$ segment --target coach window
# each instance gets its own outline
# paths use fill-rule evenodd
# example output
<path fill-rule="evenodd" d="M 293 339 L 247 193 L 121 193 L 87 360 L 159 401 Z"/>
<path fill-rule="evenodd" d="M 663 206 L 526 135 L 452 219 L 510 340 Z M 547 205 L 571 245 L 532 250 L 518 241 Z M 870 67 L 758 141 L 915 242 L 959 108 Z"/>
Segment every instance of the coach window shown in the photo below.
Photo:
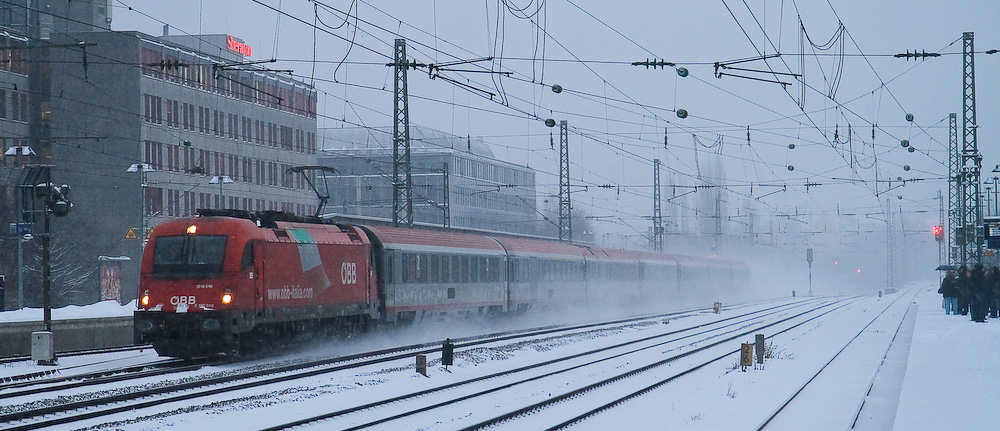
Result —
<path fill-rule="evenodd" d="M 450 257 L 446 255 L 440 257 L 440 266 L 441 282 L 445 283 L 449 282 L 450 270 Z"/>
<path fill-rule="evenodd" d="M 462 281 L 461 274 L 461 256 L 451 256 L 451 281 L 454 283 L 458 283 Z"/>
<path fill-rule="evenodd" d="M 416 255 L 405 253 L 402 256 L 403 272 L 403 276 L 402 283 L 411 283 L 416 281 L 417 273 L 417 264 Z"/>
<path fill-rule="evenodd" d="M 406 253 L 400 253 L 400 282 L 405 283 L 409 282 L 409 255 Z"/>
<path fill-rule="evenodd" d="M 476 284 L 479 280 L 480 271 L 479 257 L 470 257 L 470 266 L 471 282 Z"/>
<path fill-rule="evenodd" d="M 495 281 L 500 281 L 501 277 L 500 276 L 500 258 L 490 258 L 490 266 L 491 276 L 490 281 L 497 282 Z"/>
<path fill-rule="evenodd" d="M 428 255 L 417 255 L 417 282 L 428 282 L 428 264 L 429 262 Z"/>
<path fill-rule="evenodd" d="M 468 256 L 461 256 L 461 261 L 462 283 L 468 283 L 470 279 L 470 264 L 469 260 L 470 260 Z"/>
<path fill-rule="evenodd" d="M 386 283 L 393 283 L 393 274 L 394 270 L 393 263 L 393 255 L 387 251 L 387 257 L 385 273 Z"/>
<path fill-rule="evenodd" d="M 478 257 L 477 260 L 477 264 L 479 271 L 479 280 L 483 282 L 489 282 L 488 262 L 489 258 L 487 257 Z"/>
<path fill-rule="evenodd" d="M 430 282 L 440 282 L 440 259 L 439 255 L 430 255 Z"/>

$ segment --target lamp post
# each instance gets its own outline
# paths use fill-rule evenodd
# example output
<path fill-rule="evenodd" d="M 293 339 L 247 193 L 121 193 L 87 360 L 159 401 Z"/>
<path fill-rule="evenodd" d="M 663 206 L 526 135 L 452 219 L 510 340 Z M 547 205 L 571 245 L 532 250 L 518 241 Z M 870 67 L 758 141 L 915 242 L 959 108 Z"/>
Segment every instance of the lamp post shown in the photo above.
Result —
<path fill-rule="evenodd" d="M 32 239 L 31 231 L 32 223 L 12 223 L 12 234 L 17 235 L 18 245 L 18 271 L 17 275 L 18 299 L 18 309 L 22 309 L 24 305 L 23 260 L 23 243 Z M 6 156 L 15 156 L 17 159 L 17 164 L 23 168 L 21 161 L 23 156 L 33 156 L 37 153 L 28 146 L 23 146 L 13 146 L 7 149 L 4 154 Z"/>
<path fill-rule="evenodd" d="M 24 308 L 24 294 L 23 271 L 23 242 L 29 241 L 33 238 L 31 234 L 26 234 L 22 235 L 18 235 L 18 280 L 17 284 L 18 300 L 18 308 L 19 310 Z"/>
<path fill-rule="evenodd" d="M 220 202 L 219 209 L 225 208 L 225 201 L 223 191 L 223 184 L 230 184 L 234 183 L 231 177 L 227 175 L 223 175 L 219 176 L 213 176 L 208 183 L 213 184 L 219 184 L 220 192 L 220 196 L 219 200 Z"/>
<path fill-rule="evenodd" d="M 992 187 L 988 186 L 985 187 L 986 192 L 985 194 L 987 206 L 986 204 L 986 210 L 987 216 L 993 215 L 990 210 L 991 205 L 991 201 L 990 192 L 992 189 Z M 984 183 L 989 185 L 989 182 Z"/>
<path fill-rule="evenodd" d="M 139 251 L 140 257 L 146 241 L 146 199 L 147 173 L 156 171 L 149 163 L 134 163 L 125 171 L 128 173 L 140 173 L 140 220 L 139 245 L 140 243 Z"/>
<path fill-rule="evenodd" d="M 992 177 L 994 197 L 993 202 L 994 200 L 994 210 L 992 214 L 995 216 L 999 214 L 998 207 L 997 196 L 996 196 L 1000 189 L 998 189 L 998 183 L 1000 183 L 1000 175 Z M 992 172 L 996 174 L 1000 172 L 1000 165 L 996 165 Z"/>

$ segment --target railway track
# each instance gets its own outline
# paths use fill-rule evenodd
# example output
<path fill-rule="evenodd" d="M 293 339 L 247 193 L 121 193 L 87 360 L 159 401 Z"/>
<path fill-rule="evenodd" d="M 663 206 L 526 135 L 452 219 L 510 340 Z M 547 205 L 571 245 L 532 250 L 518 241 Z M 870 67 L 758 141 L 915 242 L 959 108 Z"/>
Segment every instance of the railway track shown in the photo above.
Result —
<path fill-rule="evenodd" d="M 446 423 L 446 428 L 479 429 L 501 424 L 518 429 L 538 429 L 537 423 L 521 424 L 506 423 L 528 417 L 530 413 L 553 407 L 565 401 L 619 380 L 632 377 L 649 370 L 710 349 L 718 349 L 722 344 L 772 326 L 813 313 L 826 308 L 830 310 L 797 323 L 802 324 L 847 304 L 823 301 L 809 309 L 769 322 L 766 318 L 800 307 L 801 303 L 745 314 L 601 348 L 453 383 L 339 410 L 325 414 L 264 428 L 269 431 L 301 427 L 311 425 L 321 428 L 332 428 L 344 430 L 412 428 L 412 423 Z M 611 368 L 629 367 L 637 353 L 663 350 L 671 356 L 644 366 L 633 368 L 605 380 L 555 395 L 551 389 L 573 379 L 570 375 L 587 375 L 595 365 L 608 370 L 608 361 L 618 361 Z M 548 393 L 543 401 L 518 408 L 471 425 L 463 425 L 470 409 L 463 402 L 490 399 L 525 399 L 527 394 Z M 571 423 L 602 410 L 598 407 L 566 422 Z M 725 354 L 706 362 L 710 363 L 732 354 L 732 350 L 725 348 Z M 457 390 L 462 394 L 443 396 L 440 392 Z M 675 378 L 705 366 L 700 365 L 683 372 Z M 361 417 L 353 420 L 347 416 L 360 413 Z M 434 393 L 439 393 L 438 398 L 427 396 Z M 424 397 L 437 401 L 424 402 Z M 401 407 L 401 403 L 416 404 Z"/>
<path fill-rule="evenodd" d="M 917 291 L 897 296 L 890 305 L 875 316 L 814 372 L 792 393 L 754 428 L 758 431 L 769 429 L 797 429 L 804 425 L 795 423 L 802 416 L 801 411 L 808 411 L 810 420 L 842 424 L 838 429 L 852 428 L 857 421 L 866 397 L 878 372 L 877 368 L 871 373 L 862 372 L 856 360 L 848 357 L 852 351 L 871 350 L 869 345 L 860 345 L 867 339 L 880 337 L 889 338 L 888 342 L 878 354 L 884 360 L 906 321 L 906 315 L 910 312 L 912 301 Z M 832 370 L 838 367 L 848 367 L 857 378 L 870 383 L 859 387 L 858 395 L 860 399 L 852 417 L 844 418 L 834 417 L 842 411 L 832 412 L 817 412 L 816 405 L 825 405 L 830 402 L 823 397 L 824 387 L 828 387 L 831 379 L 843 380 L 843 374 Z M 862 363 L 881 363 L 881 361 L 862 361 Z M 816 415 L 829 416 L 819 420 Z"/>
<path fill-rule="evenodd" d="M 121 367 L 110 368 L 97 371 L 78 373 L 71 373 L 64 375 L 52 374 L 48 377 L 0 384 L 0 399 L 9 399 L 30 395 L 43 397 L 47 394 L 54 394 L 71 389 L 127 381 L 142 378 L 158 377 L 170 374 L 198 370 L 207 364 L 222 363 L 208 359 L 194 360 L 188 360 L 168 358 L 159 360 Z"/>
<path fill-rule="evenodd" d="M 52 402 L 54 395 L 43 402 L 16 405 L 12 403 L 0 411 L 0 430 L 23 430 L 83 423 L 95 419 L 152 407 L 167 403 L 184 402 L 219 394 L 263 387 L 295 379 L 301 379 L 400 360 L 412 360 L 413 355 L 419 353 L 429 354 L 439 351 L 440 343 L 425 343 L 330 359 L 230 373 L 211 377 L 191 379 L 183 382 L 166 383 L 139 389 L 115 388 L 114 394 L 108 395 L 98 392 L 59 398 L 61 402 Z M 530 331 L 512 331 L 454 340 L 459 348 L 467 348 L 483 344 L 549 336 L 553 334 L 592 331 L 616 326 L 631 325 L 636 322 L 691 315 L 704 310 L 690 310 L 682 312 L 582 325 L 542 328 Z"/>
<path fill-rule="evenodd" d="M 134 351 L 140 351 L 146 349 L 152 349 L 152 345 L 142 345 L 89 349 L 66 351 L 57 352 L 57 356 L 61 358 L 65 357 L 95 355 L 108 353 Z M 31 361 L 31 354 L 26 355 L 15 355 L 0 357 L 0 365 L 11 364 L 19 362 Z M 0 381 L 6 381 L 7 377 L 0 377 Z"/>

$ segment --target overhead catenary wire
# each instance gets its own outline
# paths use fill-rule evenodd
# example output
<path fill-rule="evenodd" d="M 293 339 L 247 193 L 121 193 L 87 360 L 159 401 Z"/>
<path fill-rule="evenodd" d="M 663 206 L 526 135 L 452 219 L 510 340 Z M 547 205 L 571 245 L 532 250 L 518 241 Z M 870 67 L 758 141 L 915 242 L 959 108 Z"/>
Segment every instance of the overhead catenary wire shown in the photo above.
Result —
<path fill-rule="evenodd" d="M 609 121 L 615 121 L 613 120 L 608 118 L 607 114 L 604 118 L 604 120 Z M 609 99 L 605 97 L 606 98 L 603 98 L 606 107 Z M 649 158 L 645 156 L 641 157 L 644 159 L 648 159 Z M 621 144 L 621 142 L 617 142 L 616 144 Z M 607 139 L 603 139 L 601 140 L 608 141 Z"/>

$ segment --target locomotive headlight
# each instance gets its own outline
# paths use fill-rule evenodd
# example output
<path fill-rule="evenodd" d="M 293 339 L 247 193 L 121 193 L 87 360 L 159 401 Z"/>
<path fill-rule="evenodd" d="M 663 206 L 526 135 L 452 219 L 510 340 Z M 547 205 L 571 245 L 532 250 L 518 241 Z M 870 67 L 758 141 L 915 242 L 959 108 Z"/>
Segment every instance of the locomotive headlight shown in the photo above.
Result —
<path fill-rule="evenodd" d="M 197 225 L 189 225 L 186 231 L 189 234 L 196 234 L 197 230 Z"/>
<path fill-rule="evenodd" d="M 233 301 L 233 296 L 230 291 L 227 290 L 222 296 L 222 303 L 225 304 L 229 304 Z"/>
<path fill-rule="evenodd" d="M 141 299 L 141 302 L 143 306 L 148 306 L 150 301 L 149 294 L 148 290 L 145 290 L 143 296 Z"/>

